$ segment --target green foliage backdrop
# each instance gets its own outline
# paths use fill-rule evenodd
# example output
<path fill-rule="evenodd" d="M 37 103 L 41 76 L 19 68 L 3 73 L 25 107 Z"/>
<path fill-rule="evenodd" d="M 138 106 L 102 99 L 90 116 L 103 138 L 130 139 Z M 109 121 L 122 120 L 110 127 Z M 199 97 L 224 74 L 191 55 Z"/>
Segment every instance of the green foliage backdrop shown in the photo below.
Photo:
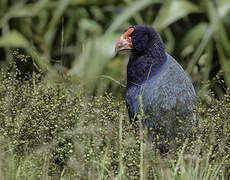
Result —
<path fill-rule="evenodd" d="M 39 71 L 46 72 L 46 80 L 51 82 L 56 80 L 59 72 L 71 75 L 73 79 L 80 79 L 92 89 L 99 87 L 98 94 L 109 88 L 115 93 L 125 92 L 121 84 L 125 84 L 125 65 L 127 61 L 127 56 L 115 56 L 114 51 L 114 45 L 120 34 L 126 29 L 132 25 L 137 24 L 145 24 L 152 25 L 162 36 L 166 45 L 166 50 L 177 59 L 191 76 L 196 85 L 202 81 L 206 81 L 213 78 L 219 70 L 223 71 L 224 86 L 230 86 L 230 30 L 230 4 L 229 0 L 195 0 L 191 1 L 187 0 L 138 0 L 134 1 L 130 0 L 112 0 L 108 1 L 102 0 L 91 0 L 87 1 L 79 0 L 64 0 L 66 1 L 46 0 L 31 1 L 23 0 L 18 1 L 8 0 L 1 0 L 0 23 L 0 65 L 3 67 L 12 60 L 12 48 L 18 48 L 31 57 L 30 65 L 21 68 L 26 72 L 30 71 L 35 69 Z M 214 84 L 213 88 L 218 96 L 222 96 L 225 93 L 223 87 L 218 84 Z"/>

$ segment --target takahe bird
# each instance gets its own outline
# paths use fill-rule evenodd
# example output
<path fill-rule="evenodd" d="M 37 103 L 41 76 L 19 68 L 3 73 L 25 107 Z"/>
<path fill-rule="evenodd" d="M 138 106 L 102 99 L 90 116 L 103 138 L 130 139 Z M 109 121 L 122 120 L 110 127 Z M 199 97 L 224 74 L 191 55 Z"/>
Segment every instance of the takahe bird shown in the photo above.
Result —
<path fill-rule="evenodd" d="M 148 128 L 148 139 L 154 142 L 157 142 L 156 148 L 160 149 L 161 152 L 167 152 L 169 147 L 169 143 L 176 139 L 178 135 L 182 141 L 187 136 L 188 132 L 196 123 L 196 116 L 193 112 L 194 107 L 196 104 L 196 96 L 194 88 L 189 78 L 175 59 L 165 52 L 164 45 L 160 36 L 151 26 L 141 25 L 135 25 L 127 30 L 120 38 L 116 45 L 115 51 L 118 52 L 122 50 L 131 50 L 129 61 L 127 67 L 126 103 L 131 123 L 137 120 L 141 111 L 144 112 L 144 118 L 142 115 L 141 119 L 143 126 Z"/>

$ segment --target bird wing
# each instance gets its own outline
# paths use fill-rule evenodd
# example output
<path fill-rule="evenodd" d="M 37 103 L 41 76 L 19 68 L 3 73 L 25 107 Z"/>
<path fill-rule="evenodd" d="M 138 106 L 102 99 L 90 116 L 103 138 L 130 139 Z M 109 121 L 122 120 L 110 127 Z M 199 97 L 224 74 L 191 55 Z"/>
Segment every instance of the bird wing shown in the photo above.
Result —
<path fill-rule="evenodd" d="M 161 118 L 167 114 L 170 114 L 171 119 L 175 118 L 176 114 L 187 116 L 192 116 L 193 111 L 193 107 L 196 100 L 195 96 L 195 91 L 191 82 L 189 78 L 186 74 L 182 68 L 171 56 L 167 54 L 167 61 L 159 73 L 148 80 L 143 84 L 139 88 L 138 86 L 131 88 L 127 94 L 126 98 L 126 102 L 130 118 L 132 118 L 140 111 L 140 107 L 143 107 L 143 111 L 152 117 L 146 119 L 146 124 L 151 127 L 156 122 Z M 142 106 L 140 106 L 140 97 L 142 100 Z"/>
<path fill-rule="evenodd" d="M 151 111 L 156 114 L 151 116 L 150 121 L 149 119 L 151 125 L 155 121 L 159 121 L 159 118 L 163 118 L 166 116 L 171 116 L 166 118 L 174 120 L 176 115 L 182 118 L 184 118 L 187 116 L 193 117 L 193 109 L 196 102 L 196 95 L 191 81 L 182 68 L 171 56 L 167 54 L 167 62 L 162 71 L 157 75 L 159 76 L 154 77 L 147 81 L 140 95 L 142 96 L 143 100 L 143 106 L 144 110 L 148 115 Z"/>

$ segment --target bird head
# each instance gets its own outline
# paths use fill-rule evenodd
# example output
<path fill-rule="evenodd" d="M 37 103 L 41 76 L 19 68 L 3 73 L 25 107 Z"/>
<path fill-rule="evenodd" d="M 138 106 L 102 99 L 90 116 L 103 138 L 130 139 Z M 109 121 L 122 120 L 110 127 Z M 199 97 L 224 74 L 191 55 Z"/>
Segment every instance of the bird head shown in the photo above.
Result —
<path fill-rule="evenodd" d="M 154 42 L 155 37 L 157 37 L 159 36 L 151 26 L 148 26 L 137 25 L 130 27 L 120 38 L 120 40 L 116 43 L 115 52 L 118 53 L 119 51 L 126 50 L 131 50 L 135 51 L 140 52 L 144 51 L 148 46 L 149 42 L 149 40 L 153 40 Z"/>
<path fill-rule="evenodd" d="M 119 41 L 116 43 L 115 52 L 117 53 L 122 50 L 127 50 L 132 49 L 133 44 L 132 43 L 131 36 L 132 32 L 133 34 L 134 28 L 132 27 L 130 28 L 121 36 Z"/>

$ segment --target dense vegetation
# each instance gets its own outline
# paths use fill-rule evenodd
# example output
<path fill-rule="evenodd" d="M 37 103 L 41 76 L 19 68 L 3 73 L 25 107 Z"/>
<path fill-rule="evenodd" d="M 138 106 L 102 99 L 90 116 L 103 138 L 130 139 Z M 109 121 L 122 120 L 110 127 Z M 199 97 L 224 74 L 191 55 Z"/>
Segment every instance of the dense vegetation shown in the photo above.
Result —
<path fill-rule="evenodd" d="M 53 178 L 70 179 L 200 179 L 230 179 L 230 158 L 229 154 L 230 148 L 230 73 L 230 30 L 230 4 L 229 0 L 191 0 L 139 0 L 135 1 L 129 0 L 87 0 L 68 0 L 62 1 L 48 0 L 28 1 L 0 0 L 0 8 L 0 144 L 0 177 L 6 179 L 49 179 Z M 126 55 L 115 56 L 114 51 L 115 43 L 123 31 L 134 24 L 146 24 L 153 25 L 161 35 L 165 43 L 167 51 L 175 57 L 191 76 L 196 86 L 200 102 L 198 110 L 200 117 L 199 127 L 194 130 L 195 137 L 188 138 L 178 150 L 162 155 L 149 144 L 145 142 L 146 132 L 139 129 L 136 131 L 129 123 L 123 96 L 125 89 L 125 67 L 128 59 Z"/>
<path fill-rule="evenodd" d="M 85 179 L 112 179 L 114 178 L 137 179 L 141 177 L 153 179 L 171 179 L 175 178 L 188 179 L 219 179 L 229 176 L 229 147 L 230 129 L 229 125 L 230 97 L 229 89 L 223 99 L 219 101 L 213 98 L 208 104 L 201 103 L 198 110 L 201 116 L 199 127 L 194 130 L 195 136 L 188 139 L 176 152 L 172 151 L 164 155 L 160 155 L 158 151 L 154 149 L 154 144 L 145 143 L 146 131 L 136 131 L 129 123 L 124 102 L 114 97 L 110 94 L 96 97 L 88 97 L 80 86 L 73 82 L 67 77 L 63 78 L 60 82 L 54 84 L 50 84 L 42 80 L 42 75 L 33 74 L 31 78 L 20 78 L 20 73 L 13 64 L 7 69 L 1 73 L 0 98 L 0 154 L 0 176 L 6 179 L 47 179 L 52 176 L 55 177 Z"/>

